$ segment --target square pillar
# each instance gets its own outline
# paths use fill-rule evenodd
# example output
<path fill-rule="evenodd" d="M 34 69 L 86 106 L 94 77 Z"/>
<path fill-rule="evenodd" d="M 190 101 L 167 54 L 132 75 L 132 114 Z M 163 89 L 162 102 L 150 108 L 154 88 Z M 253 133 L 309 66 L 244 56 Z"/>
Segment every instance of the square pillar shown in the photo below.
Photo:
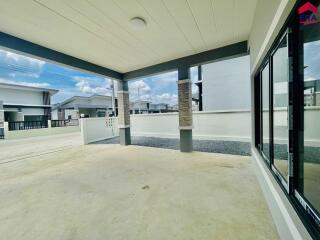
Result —
<path fill-rule="evenodd" d="M 190 78 L 190 73 L 189 68 L 185 67 L 186 68 L 178 68 L 178 95 L 179 115 L 179 119 L 180 141 L 180 152 L 192 152 L 193 148 L 192 135 L 193 122 L 192 117 L 192 82 Z"/>
<path fill-rule="evenodd" d="M 129 99 L 128 82 L 126 81 L 119 81 L 118 84 L 118 90 L 117 94 L 118 102 L 118 123 L 120 140 L 120 144 L 123 145 L 129 145 L 131 144 L 130 123 L 130 108 Z"/>

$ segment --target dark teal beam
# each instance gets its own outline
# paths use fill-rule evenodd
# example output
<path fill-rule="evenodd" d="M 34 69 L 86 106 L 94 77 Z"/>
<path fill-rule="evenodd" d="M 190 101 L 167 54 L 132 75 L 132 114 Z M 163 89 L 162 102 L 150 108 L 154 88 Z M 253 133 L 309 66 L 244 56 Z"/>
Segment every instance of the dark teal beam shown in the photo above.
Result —
<path fill-rule="evenodd" d="M 80 59 L 42 46 L 19 38 L 13 36 L 2 32 L 0 32 L 0 46 L 9 49 L 23 53 L 33 56 L 38 57 L 42 59 L 51 61 L 82 70 L 83 70 L 101 75 L 115 79 L 122 80 L 123 78 L 123 74 L 113 70 L 91 63 Z"/>
<path fill-rule="evenodd" d="M 212 62 L 222 60 L 228 59 L 240 56 L 248 55 L 247 41 L 237 43 L 233 44 L 219 48 L 188 56 L 162 63 L 136 70 L 130 72 L 124 73 L 124 80 L 129 80 L 157 74 L 161 73 L 175 70 L 188 68 L 194 66 Z"/>

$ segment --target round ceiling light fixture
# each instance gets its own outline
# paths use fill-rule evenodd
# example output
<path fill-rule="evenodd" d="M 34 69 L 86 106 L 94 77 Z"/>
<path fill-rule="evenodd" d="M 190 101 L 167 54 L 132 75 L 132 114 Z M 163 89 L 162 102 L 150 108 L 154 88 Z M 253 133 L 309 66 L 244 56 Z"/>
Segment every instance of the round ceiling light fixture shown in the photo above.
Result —
<path fill-rule="evenodd" d="M 130 18 L 130 22 L 133 29 L 137 30 L 141 30 L 145 28 L 147 24 L 145 20 L 143 18 L 139 17 L 135 17 L 131 19 Z"/>

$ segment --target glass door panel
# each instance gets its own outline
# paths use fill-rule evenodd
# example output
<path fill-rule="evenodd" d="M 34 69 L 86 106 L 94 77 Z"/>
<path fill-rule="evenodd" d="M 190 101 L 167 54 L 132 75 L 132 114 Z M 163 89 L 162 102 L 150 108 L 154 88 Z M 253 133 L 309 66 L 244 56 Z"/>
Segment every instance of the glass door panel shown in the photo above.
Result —
<path fill-rule="evenodd" d="M 304 83 L 304 143 L 303 166 L 303 195 L 314 208 L 320 213 L 320 26 L 319 22 L 309 22 L 306 24 L 300 23 L 300 29 L 303 34 L 303 39 Z M 312 4 L 320 10 L 320 1 L 313 1 Z"/>
<path fill-rule="evenodd" d="M 277 49 L 273 55 L 273 122 L 273 163 L 276 168 L 281 175 L 286 180 L 288 176 L 288 139 L 289 135 L 288 122 L 288 86 L 289 74 L 288 55 L 287 34 L 281 41 Z"/>
<path fill-rule="evenodd" d="M 262 118 L 262 149 L 261 149 L 265 157 L 269 162 L 270 160 L 270 125 L 269 120 L 270 116 L 269 105 L 269 95 L 270 91 L 269 74 L 269 64 L 267 64 L 263 70 L 262 73 L 262 80 L 261 78 L 262 84 L 262 114 L 261 112 Z"/>

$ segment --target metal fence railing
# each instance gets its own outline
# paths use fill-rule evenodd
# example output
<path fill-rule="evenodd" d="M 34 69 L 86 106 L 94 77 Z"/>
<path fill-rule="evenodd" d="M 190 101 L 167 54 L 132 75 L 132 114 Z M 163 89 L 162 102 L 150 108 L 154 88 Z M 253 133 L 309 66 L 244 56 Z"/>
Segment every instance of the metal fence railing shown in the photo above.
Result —
<path fill-rule="evenodd" d="M 23 121 L 9 122 L 8 125 L 8 130 L 11 131 L 22 130 L 35 129 L 44 128 L 48 128 L 48 121 L 46 120 L 44 121 Z"/>
<path fill-rule="evenodd" d="M 57 127 L 63 127 L 74 126 L 78 126 L 79 124 L 79 120 L 77 119 L 68 119 L 66 120 L 51 120 L 51 126 L 52 128 Z"/>

